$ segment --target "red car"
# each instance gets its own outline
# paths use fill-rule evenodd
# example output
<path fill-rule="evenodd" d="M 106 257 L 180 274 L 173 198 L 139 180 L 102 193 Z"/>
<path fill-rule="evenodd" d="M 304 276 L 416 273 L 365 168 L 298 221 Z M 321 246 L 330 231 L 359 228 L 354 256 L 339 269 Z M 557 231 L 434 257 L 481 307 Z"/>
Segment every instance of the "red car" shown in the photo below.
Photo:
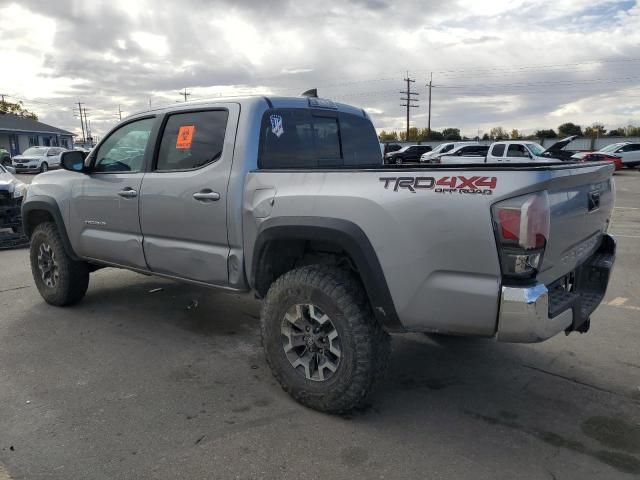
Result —
<path fill-rule="evenodd" d="M 622 158 L 618 156 L 599 152 L 579 152 L 575 154 L 570 158 L 578 159 L 586 162 L 589 161 L 609 161 L 614 163 L 616 171 L 623 168 Z"/>

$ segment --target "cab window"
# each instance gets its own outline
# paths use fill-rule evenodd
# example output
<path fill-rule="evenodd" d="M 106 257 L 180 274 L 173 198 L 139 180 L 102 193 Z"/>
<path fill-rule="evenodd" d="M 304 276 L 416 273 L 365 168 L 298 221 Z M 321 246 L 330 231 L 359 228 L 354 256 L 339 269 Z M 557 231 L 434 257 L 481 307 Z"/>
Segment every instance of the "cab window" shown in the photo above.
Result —
<path fill-rule="evenodd" d="M 492 147 L 491 155 L 495 157 L 502 157 L 504 153 L 505 149 L 505 144 L 497 144 Z"/>
<path fill-rule="evenodd" d="M 180 113 L 171 115 L 166 123 L 162 137 L 157 163 L 156 170 L 161 171 L 186 170 L 197 169 L 217 161 L 222 155 L 228 116 L 228 110 L 216 110 Z"/>
<path fill-rule="evenodd" d="M 145 152 L 149 138 L 155 120 L 153 117 L 131 122 L 121 127 L 110 135 L 101 145 L 96 152 L 95 159 L 93 165 L 92 171 L 102 173 L 132 173 L 141 171 Z"/>

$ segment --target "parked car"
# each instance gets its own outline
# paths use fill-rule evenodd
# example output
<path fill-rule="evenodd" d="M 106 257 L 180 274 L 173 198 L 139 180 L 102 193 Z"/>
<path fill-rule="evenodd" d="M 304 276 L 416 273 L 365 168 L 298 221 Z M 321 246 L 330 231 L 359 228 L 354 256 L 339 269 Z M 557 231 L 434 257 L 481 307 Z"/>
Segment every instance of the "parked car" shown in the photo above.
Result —
<path fill-rule="evenodd" d="M 615 170 L 617 171 L 623 168 L 622 158 L 620 156 L 609 154 L 597 152 L 578 152 L 571 156 L 572 158 L 587 162 L 594 161 L 609 161 L 615 165 Z"/>
<path fill-rule="evenodd" d="M 0 148 L 0 165 L 7 166 L 12 166 L 10 153 L 7 150 Z"/>
<path fill-rule="evenodd" d="M 605 146 L 595 153 L 612 154 L 621 157 L 623 165 L 627 167 L 635 167 L 640 165 L 640 143 L 636 142 L 622 142 Z"/>
<path fill-rule="evenodd" d="M 400 150 L 403 147 L 399 144 L 393 143 L 384 143 L 383 146 L 383 158 L 386 154 Z"/>
<path fill-rule="evenodd" d="M 578 136 L 570 136 L 556 142 L 546 149 L 537 143 L 529 141 L 501 141 L 491 144 L 486 161 L 488 163 L 500 163 L 504 162 L 509 163 L 527 163 L 533 161 L 552 162 L 562 160 L 570 160 L 573 152 L 562 150 Z"/>
<path fill-rule="evenodd" d="M 21 206 L 26 190 L 26 185 L 14 176 L 15 170 L 10 166 L 5 166 L 0 164 L 0 248 L 12 247 L 26 243 L 26 238 L 23 232 L 21 214 Z"/>
<path fill-rule="evenodd" d="M 394 152 L 389 153 L 385 155 L 385 163 L 390 164 L 401 164 L 407 162 L 418 162 L 422 154 L 431 151 L 431 147 L 426 145 L 413 145 L 409 146 L 406 146 Z"/>
<path fill-rule="evenodd" d="M 364 110 L 318 98 L 288 98 L 263 96 L 174 105 L 129 117 L 111 130 L 86 158 L 82 152 L 64 152 L 61 171 L 38 175 L 30 185 L 22 210 L 30 242 L 31 269 L 35 285 L 46 302 L 57 307 L 75 304 L 85 297 L 92 271 L 110 266 L 229 291 L 251 291 L 264 300 L 260 321 L 265 357 L 281 386 L 301 403 L 321 411 L 343 412 L 361 405 L 384 371 L 390 350 L 389 332 L 429 332 L 493 338 L 507 342 L 538 342 L 564 332 L 588 331 L 590 316 L 604 297 L 615 255 L 615 241 L 606 233 L 615 200 L 611 165 L 591 163 L 488 165 L 444 169 L 429 165 L 382 166 L 376 131 Z M 144 154 L 122 157 L 123 145 Z"/>
<path fill-rule="evenodd" d="M 447 153 L 451 151 L 455 148 L 465 145 L 479 145 L 479 142 L 475 141 L 461 141 L 459 142 L 454 142 L 442 143 L 437 146 L 432 150 L 423 154 L 420 158 L 420 162 L 430 162 L 432 158 Z"/>
<path fill-rule="evenodd" d="M 471 144 L 466 144 L 454 148 L 443 154 L 436 155 L 429 159 L 429 162 L 434 164 L 443 163 L 476 163 L 483 162 L 486 158 L 489 149 L 489 145 Z"/>
<path fill-rule="evenodd" d="M 57 168 L 60 164 L 61 154 L 67 150 L 61 147 L 52 147 L 41 146 L 37 147 L 31 147 L 26 150 L 20 155 L 14 156 L 12 160 L 13 166 L 17 172 L 31 171 L 34 172 L 45 172 L 52 168 Z"/>

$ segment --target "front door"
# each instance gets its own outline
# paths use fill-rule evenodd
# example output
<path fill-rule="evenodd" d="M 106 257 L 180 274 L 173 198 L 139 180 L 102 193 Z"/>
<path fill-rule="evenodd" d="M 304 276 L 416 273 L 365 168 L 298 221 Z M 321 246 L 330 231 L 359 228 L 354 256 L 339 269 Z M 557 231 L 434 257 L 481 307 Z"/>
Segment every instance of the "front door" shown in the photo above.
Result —
<path fill-rule="evenodd" d="M 89 166 L 89 173 L 78 177 L 73 183 L 70 207 L 70 219 L 72 242 L 78 255 L 120 265 L 147 269 L 142 247 L 142 237 L 139 219 L 139 196 L 145 165 L 152 155 L 150 137 L 156 118 L 149 117 L 124 124 L 112 132 L 88 158 Z"/>
<path fill-rule="evenodd" d="M 140 208 L 141 227 L 144 238 L 144 253 L 150 269 L 155 272 L 211 284 L 224 285 L 228 283 L 227 261 L 229 254 L 229 245 L 227 235 L 227 186 L 229 182 L 239 110 L 238 104 L 222 104 L 215 109 L 184 111 L 168 114 L 161 137 L 158 155 L 150 172 L 146 174 L 143 181 Z"/>

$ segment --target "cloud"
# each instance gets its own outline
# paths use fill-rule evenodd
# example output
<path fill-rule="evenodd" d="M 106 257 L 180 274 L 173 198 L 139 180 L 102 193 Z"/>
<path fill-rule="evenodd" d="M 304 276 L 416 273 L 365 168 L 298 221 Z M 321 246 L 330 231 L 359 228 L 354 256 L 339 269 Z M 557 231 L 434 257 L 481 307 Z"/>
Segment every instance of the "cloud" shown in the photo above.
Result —
<path fill-rule="evenodd" d="M 426 87 L 431 71 L 434 77 L 432 127 L 458 127 L 468 134 L 497 125 L 525 131 L 569 121 L 588 123 L 604 121 L 613 127 L 635 118 L 640 122 L 640 76 L 640 61 L 616 61 L 640 57 L 640 8 L 635 2 L 608 0 L 501 0 L 486 2 L 450 0 L 392 2 L 373 0 L 310 2 L 241 0 L 163 2 L 119 0 L 76 1 L 24 0 L 0 8 L 0 61 L 20 73 L 3 77 L 5 92 L 35 102 L 27 103 L 43 120 L 64 128 L 80 130 L 71 108 L 78 101 L 86 102 L 94 131 L 101 135 L 116 123 L 118 104 L 127 113 L 180 100 L 179 91 L 188 87 L 192 99 L 250 93 L 295 95 L 314 86 L 325 96 L 366 108 L 378 128 L 404 128 L 404 112 L 399 99 L 407 69 L 416 82 L 413 86 L 420 95 L 420 107 L 412 111 L 415 126 L 426 127 Z"/>

